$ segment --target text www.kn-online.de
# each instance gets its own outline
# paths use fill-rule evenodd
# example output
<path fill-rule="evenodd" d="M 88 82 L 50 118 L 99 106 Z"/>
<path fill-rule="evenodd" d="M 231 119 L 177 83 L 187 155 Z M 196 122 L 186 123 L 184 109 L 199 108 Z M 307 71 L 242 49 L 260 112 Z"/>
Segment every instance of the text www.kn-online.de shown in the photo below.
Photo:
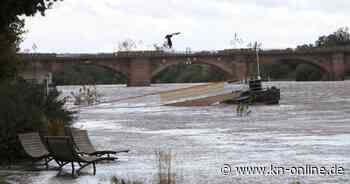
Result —
<path fill-rule="evenodd" d="M 258 166 L 232 166 L 229 164 L 224 164 L 222 168 L 221 169 L 221 173 L 224 175 L 240 175 L 242 176 L 247 175 L 245 176 L 254 175 L 270 176 L 279 175 L 302 175 L 317 176 L 315 175 L 324 176 L 341 176 L 345 175 L 345 168 L 337 165 L 325 166 L 319 166 L 308 164 L 301 166 L 296 166 L 286 167 L 270 164 L 272 165 L 266 166 L 268 165 Z"/>

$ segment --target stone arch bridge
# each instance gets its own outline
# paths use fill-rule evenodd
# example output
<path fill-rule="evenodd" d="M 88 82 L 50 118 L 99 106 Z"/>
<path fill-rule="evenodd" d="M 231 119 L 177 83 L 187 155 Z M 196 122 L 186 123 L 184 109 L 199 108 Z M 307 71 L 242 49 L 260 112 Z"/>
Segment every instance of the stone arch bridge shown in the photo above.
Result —
<path fill-rule="evenodd" d="M 189 52 L 185 53 L 158 51 L 136 51 L 96 54 L 20 54 L 24 61 L 25 65 L 24 69 L 19 74 L 26 79 L 34 79 L 40 82 L 50 73 L 62 71 L 66 67 L 77 65 L 95 65 L 111 69 L 128 77 L 128 86 L 149 86 L 153 77 L 169 67 L 180 63 L 193 64 L 203 64 L 208 65 L 224 72 L 228 80 L 241 80 L 256 72 L 252 70 L 256 64 L 256 57 L 255 52 L 249 49 L 227 49 L 225 50 L 213 51 Z M 344 80 L 345 74 L 350 71 L 350 48 L 321 48 L 299 49 L 269 50 L 260 51 L 260 60 L 261 64 L 268 63 L 270 64 L 277 63 L 283 64 L 288 62 L 307 63 L 318 67 L 322 72 L 324 80 Z"/>

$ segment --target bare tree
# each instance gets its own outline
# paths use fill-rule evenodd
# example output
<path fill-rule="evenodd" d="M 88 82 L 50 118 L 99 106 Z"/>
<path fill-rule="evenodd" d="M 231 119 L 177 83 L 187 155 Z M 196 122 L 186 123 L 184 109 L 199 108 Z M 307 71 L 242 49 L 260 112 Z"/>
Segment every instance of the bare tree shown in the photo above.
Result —
<path fill-rule="evenodd" d="M 159 45 L 155 43 L 154 45 L 153 43 L 153 46 L 156 51 L 160 51 L 164 49 L 163 48 L 162 46 L 157 46 Z"/>
<path fill-rule="evenodd" d="M 244 42 L 242 38 L 239 37 L 237 33 L 235 33 L 234 36 L 233 40 L 230 41 L 230 44 L 234 47 L 232 48 L 237 48 L 237 46 L 241 48 Z"/>
<path fill-rule="evenodd" d="M 131 40 L 133 39 L 128 38 L 118 43 L 118 51 L 130 51 L 136 48 L 137 47 L 135 41 Z"/>

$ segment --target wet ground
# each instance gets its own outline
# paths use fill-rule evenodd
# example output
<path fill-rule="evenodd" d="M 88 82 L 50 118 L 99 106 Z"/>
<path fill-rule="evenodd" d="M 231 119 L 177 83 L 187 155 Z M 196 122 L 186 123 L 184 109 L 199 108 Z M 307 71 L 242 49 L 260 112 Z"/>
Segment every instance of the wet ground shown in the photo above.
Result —
<path fill-rule="evenodd" d="M 157 173 L 155 150 L 170 150 L 176 155 L 174 160 L 177 179 L 177 183 L 240 183 L 244 184 L 257 183 L 289 184 L 298 181 L 303 184 L 350 184 L 350 82 L 310 82 L 306 83 L 288 82 L 275 82 L 271 84 L 281 88 L 281 98 L 280 105 L 270 106 L 258 106 L 250 107 L 252 113 L 246 117 L 240 117 L 236 115 L 235 106 L 223 105 L 204 107 L 174 107 L 160 106 L 159 97 L 155 95 L 123 101 L 116 101 L 122 98 L 189 86 L 189 84 L 157 85 L 150 87 L 140 87 L 127 88 L 123 86 L 98 86 L 99 92 L 103 94 L 103 101 L 113 101 L 90 107 L 80 108 L 77 121 L 74 125 L 88 130 L 94 145 L 101 149 L 111 149 L 128 148 L 132 151 L 128 154 L 121 154 L 118 162 L 98 164 L 96 177 L 91 175 L 91 168 L 85 169 L 83 176 L 73 179 L 69 177 L 56 177 L 56 171 L 34 172 L 20 172 L 11 178 L 17 183 L 53 184 L 60 183 L 83 184 L 104 183 L 110 183 L 110 178 L 114 176 L 142 181 L 146 183 L 154 183 Z M 319 167 L 331 167 L 335 165 L 344 169 L 344 174 L 336 176 L 312 175 L 293 175 L 289 173 L 272 176 L 243 176 L 236 173 L 236 166 L 269 166 L 272 164 L 276 166 L 288 168 L 305 166 L 306 164 Z M 221 168 L 227 163 L 231 168 L 231 173 L 224 175 Z M 67 94 L 77 87 L 60 87 Z"/>

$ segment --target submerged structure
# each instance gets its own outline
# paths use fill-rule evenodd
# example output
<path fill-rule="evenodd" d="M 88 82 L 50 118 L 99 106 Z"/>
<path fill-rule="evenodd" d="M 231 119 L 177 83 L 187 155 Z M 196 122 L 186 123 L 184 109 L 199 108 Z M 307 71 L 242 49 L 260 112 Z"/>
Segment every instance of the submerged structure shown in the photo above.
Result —
<path fill-rule="evenodd" d="M 160 93 L 160 97 L 163 105 L 172 106 L 207 106 L 220 103 L 227 100 L 232 99 L 239 97 L 240 93 L 239 91 L 225 90 L 225 86 L 227 86 L 227 82 L 216 82 L 212 83 L 193 86 L 191 87 L 173 90 Z"/>

